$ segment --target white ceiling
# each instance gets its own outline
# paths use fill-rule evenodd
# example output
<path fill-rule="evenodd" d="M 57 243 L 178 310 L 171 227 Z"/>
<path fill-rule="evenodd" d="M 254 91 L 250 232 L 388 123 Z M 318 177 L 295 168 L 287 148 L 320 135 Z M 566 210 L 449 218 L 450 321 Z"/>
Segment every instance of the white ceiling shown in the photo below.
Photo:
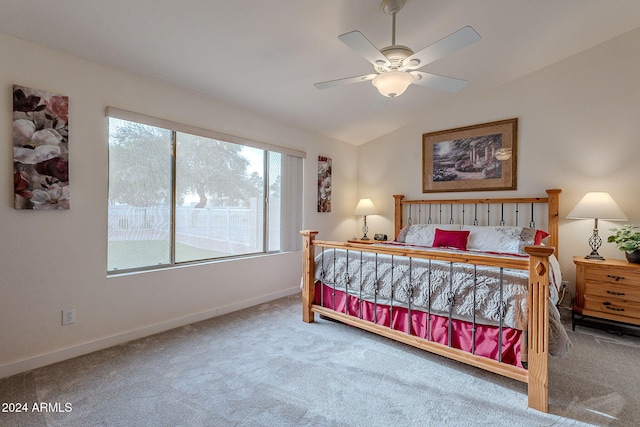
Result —
<path fill-rule="evenodd" d="M 396 42 L 417 51 L 466 25 L 471 25 L 482 37 L 481 41 L 429 65 L 421 70 L 468 80 L 469 84 L 456 95 L 412 84 L 403 95 L 392 101 L 379 95 L 370 82 L 323 90 L 316 89 L 312 83 L 370 73 L 372 65 L 336 38 L 341 34 L 358 29 L 379 49 L 391 44 L 391 17 L 381 10 L 381 0 L 0 0 L 0 31 L 33 42 L 105 64 L 138 73 L 208 95 L 286 123 L 356 145 L 370 140 L 418 120 L 438 104 L 463 101 L 467 97 L 478 95 L 640 26 L 640 0 L 408 0 L 397 17 Z"/>

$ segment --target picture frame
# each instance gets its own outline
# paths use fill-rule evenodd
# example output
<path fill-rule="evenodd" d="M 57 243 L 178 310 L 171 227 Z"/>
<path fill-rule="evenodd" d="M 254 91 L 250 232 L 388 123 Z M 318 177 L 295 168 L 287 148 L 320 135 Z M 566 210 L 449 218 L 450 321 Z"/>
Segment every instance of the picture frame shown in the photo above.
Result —
<path fill-rule="evenodd" d="M 423 193 L 441 192 L 517 190 L 517 132 L 518 118 L 504 120 L 422 134 L 423 152 Z"/>
<path fill-rule="evenodd" d="M 330 213 L 332 209 L 331 193 L 332 189 L 332 159 L 324 156 L 318 156 L 318 184 L 317 207 L 317 212 L 326 213 Z"/>
<path fill-rule="evenodd" d="M 41 90 L 13 84 L 13 160 L 14 208 L 21 210 L 70 210 L 69 161 L 69 97 Z"/>

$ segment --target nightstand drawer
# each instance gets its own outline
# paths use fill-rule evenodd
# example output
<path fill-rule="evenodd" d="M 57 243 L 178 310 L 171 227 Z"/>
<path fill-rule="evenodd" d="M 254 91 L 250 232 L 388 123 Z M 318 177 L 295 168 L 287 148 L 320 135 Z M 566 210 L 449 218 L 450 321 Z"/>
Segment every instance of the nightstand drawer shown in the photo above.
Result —
<path fill-rule="evenodd" d="M 620 260 L 594 260 L 581 257 L 574 257 L 573 260 L 576 266 L 576 292 L 572 308 L 572 327 L 583 318 L 594 318 L 627 323 L 640 326 L 640 264 L 635 264 Z"/>
<path fill-rule="evenodd" d="M 618 283 L 614 284 L 591 281 L 590 278 L 585 281 L 585 288 L 584 292 L 585 296 L 590 296 L 613 299 L 632 301 L 640 304 L 640 286 L 636 286 L 629 284 L 624 284 Z"/>
<path fill-rule="evenodd" d="M 633 285 L 637 287 L 640 282 L 640 270 L 613 266 L 609 266 L 606 268 L 595 268 L 595 266 L 588 266 L 585 270 L 585 280 L 614 284 L 626 284 Z"/>
<path fill-rule="evenodd" d="M 640 319 L 640 303 L 636 302 L 619 299 L 610 299 L 586 295 L 584 296 L 585 304 L 584 309 L 594 311 L 605 313 L 612 315 L 634 318 L 635 319 Z"/>

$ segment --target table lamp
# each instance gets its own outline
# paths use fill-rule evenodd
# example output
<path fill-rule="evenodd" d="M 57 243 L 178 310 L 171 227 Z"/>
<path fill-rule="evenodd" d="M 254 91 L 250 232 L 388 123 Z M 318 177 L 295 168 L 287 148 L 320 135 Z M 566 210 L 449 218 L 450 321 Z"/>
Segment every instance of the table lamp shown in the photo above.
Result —
<path fill-rule="evenodd" d="M 366 199 L 360 199 L 354 211 L 354 215 L 358 216 L 363 215 L 363 228 L 362 226 L 363 237 L 359 240 L 371 240 L 367 235 L 368 229 L 366 218 L 367 215 L 373 215 L 377 213 L 371 199 Z"/>
<path fill-rule="evenodd" d="M 588 259 L 603 260 L 605 259 L 597 253 L 602 243 L 602 240 L 598 234 L 598 219 L 614 221 L 625 221 L 628 219 L 613 199 L 607 192 L 588 192 L 583 197 L 570 212 L 566 217 L 570 219 L 594 219 L 595 222 L 592 236 L 588 240 L 592 252 L 584 258 Z"/>

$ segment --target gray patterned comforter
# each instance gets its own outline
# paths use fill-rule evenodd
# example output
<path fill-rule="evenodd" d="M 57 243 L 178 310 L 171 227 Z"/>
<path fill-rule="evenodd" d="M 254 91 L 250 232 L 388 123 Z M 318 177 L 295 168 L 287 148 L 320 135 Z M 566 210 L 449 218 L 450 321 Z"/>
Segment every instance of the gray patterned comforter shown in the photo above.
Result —
<path fill-rule="evenodd" d="M 326 249 L 316 254 L 315 279 L 355 296 L 382 304 L 407 307 L 446 316 L 452 311 L 452 318 L 468 321 L 475 319 L 475 323 L 499 326 L 501 319 L 504 326 L 526 331 L 528 319 L 527 304 L 529 271 L 437 261 L 339 249 Z M 550 345 L 551 354 L 562 355 L 570 348 L 570 341 L 562 324 L 556 306 L 558 299 L 557 285 L 561 279 L 557 262 L 554 257 L 551 267 L 550 329 L 553 341 Z"/>

